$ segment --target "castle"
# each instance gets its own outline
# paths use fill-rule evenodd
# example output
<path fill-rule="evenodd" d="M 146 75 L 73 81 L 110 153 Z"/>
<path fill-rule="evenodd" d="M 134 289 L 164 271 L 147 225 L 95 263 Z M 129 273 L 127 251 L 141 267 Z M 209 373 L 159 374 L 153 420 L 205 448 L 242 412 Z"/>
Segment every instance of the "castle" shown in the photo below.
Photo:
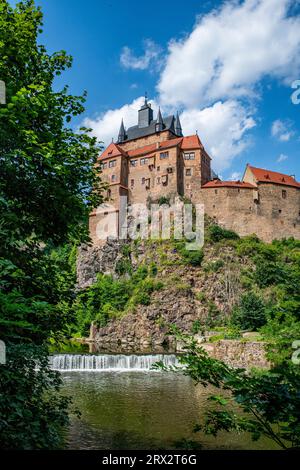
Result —
<path fill-rule="evenodd" d="M 126 196 L 128 203 L 143 203 L 181 196 L 195 203 L 202 203 L 206 214 L 222 226 L 235 231 L 241 236 L 255 233 L 259 237 L 268 242 L 274 239 L 293 237 L 300 240 L 300 183 L 292 176 L 254 167 L 248 164 L 241 181 L 221 181 L 211 169 L 211 158 L 206 151 L 198 135 L 183 136 L 179 115 L 173 115 L 163 118 L 160 109 L 155 120 L 151 106 L 146 100 L 138 112 L 138 124 L 126 130 L 122 119 L 117 142 L 110 144 L 99 157 L 97 165 L 101 172 L 101 179 L 108 184 L 107 197 L 117 217 L 121 196 Z M 90 234 L 93 242 L 97 243 L 97 226 L 102 216 L 95 209 L 90 216 Z"/>

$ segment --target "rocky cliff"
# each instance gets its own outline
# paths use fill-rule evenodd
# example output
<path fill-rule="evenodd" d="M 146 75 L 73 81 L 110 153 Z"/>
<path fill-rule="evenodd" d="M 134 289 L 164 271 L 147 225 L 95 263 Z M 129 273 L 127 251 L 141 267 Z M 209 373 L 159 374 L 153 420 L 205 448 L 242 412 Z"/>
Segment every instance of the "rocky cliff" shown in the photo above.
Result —
<path fill-rule="evenodd" d="M 105 327 L 99 328 L 94 324 L 91 329 L 90 339 L 105 345 L 114 343 L 142 347 L 151 347 L 170 343 L 170 339 L 166 334 L 169 324 L 175 325 L 183 331 L 190 333 L 197 324 L 204 329 L 219 318 L 224 318 L 229 315 L 233 305 L 239 297 L 242 289 L 240 278 L 240 274 L 243 264 L 249 261 L 239 259 L 231 246 L 207 245 L 204 249 L 204 258 L 200 266 L 192 266 L 185 263 L 176 247 L 169 241 L 157 242 L 130 243 L 130 262 L 133 270 L 142 265 L 146 266 L 154 263 L 157 268 L 156 279 L 162 281 L 162 289 L 151 293 L 151 301 L 149 305 L 140 305 L 119 318 L 112 318 Z M 102 247 L 84 246 L 79 251 L 77 266 L 79 288 L 84 288 L 94 282 L 99 272 L 119 277 L 115 269 L 122 258 L 122 247 L 127 243 L 110 240 Z"/>

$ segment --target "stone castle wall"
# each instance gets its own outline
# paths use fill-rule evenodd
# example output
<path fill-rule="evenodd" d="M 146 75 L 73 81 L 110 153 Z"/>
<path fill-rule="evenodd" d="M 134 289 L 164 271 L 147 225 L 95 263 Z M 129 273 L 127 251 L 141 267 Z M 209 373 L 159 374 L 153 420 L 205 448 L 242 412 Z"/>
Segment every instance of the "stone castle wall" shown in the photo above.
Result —
<path fill-rule="evenodd" d="M 195 202 L 204 203 L 206 213 L 222 226 L 225 228 L 233 230 L 242 236 L 254 234 L 265 241 L 270 242 L 274 239 L 286 238 L 293 237 L 300 240 L 300 191 L 298 188 L 268 183 L 259 183 L 258 189 L 222 187 L 201 189 Z"/>

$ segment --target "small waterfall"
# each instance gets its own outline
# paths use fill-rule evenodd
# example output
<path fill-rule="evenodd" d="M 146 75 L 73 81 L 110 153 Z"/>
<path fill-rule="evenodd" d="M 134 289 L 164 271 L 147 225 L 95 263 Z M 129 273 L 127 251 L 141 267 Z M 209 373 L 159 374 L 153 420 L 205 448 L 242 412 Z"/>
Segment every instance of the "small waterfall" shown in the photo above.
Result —
<path fill-rule="evenodd" d="M 136 355 L 114 354 L 108 354 L 90 355 L 86 354 L 82 355 L 68 354 L 57 354 L 49 357 L 50 367 L 54 370 L 65 371 L 142 371 L 149 371 L 156 362 L 161 361 L 167 366 L 178 366 L 179 362 L 175 354 Z"/>

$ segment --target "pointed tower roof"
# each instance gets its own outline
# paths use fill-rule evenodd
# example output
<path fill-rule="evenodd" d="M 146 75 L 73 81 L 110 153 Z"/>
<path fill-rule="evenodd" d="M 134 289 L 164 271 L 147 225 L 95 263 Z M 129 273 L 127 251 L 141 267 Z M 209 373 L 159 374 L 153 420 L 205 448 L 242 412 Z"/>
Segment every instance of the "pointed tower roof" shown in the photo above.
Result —
<path fill-rule="evenodd" d="M 163 124 L 162 114 L 161 113 L 160 108 L 159 106 L 158 113 L 156 123 L 159 124 Z"/>
<path fill-rule="evenodd" d="M 125 140 L 126 136 L 124 124 L 123 119 L 122 119 L 119 132 L 118 137 L 118 142 L 123 142 Z"/>
<path fill-rule="evenodd" d="M 159 108 L 156 121 L 155 126 L 155 131 L 158 132 L 162 131 L 163 129 L 163 120 L 162 115 L 160 110 L 160 106 Z"/>
<path fill-rule="evenodd" d="M 175 131 L 176 135 L 180 136 L 184 135 L 182 133 L 182 129 L 180 120 L 178 110 L 177 112 L 174 125 L 175 129 Z"/>

